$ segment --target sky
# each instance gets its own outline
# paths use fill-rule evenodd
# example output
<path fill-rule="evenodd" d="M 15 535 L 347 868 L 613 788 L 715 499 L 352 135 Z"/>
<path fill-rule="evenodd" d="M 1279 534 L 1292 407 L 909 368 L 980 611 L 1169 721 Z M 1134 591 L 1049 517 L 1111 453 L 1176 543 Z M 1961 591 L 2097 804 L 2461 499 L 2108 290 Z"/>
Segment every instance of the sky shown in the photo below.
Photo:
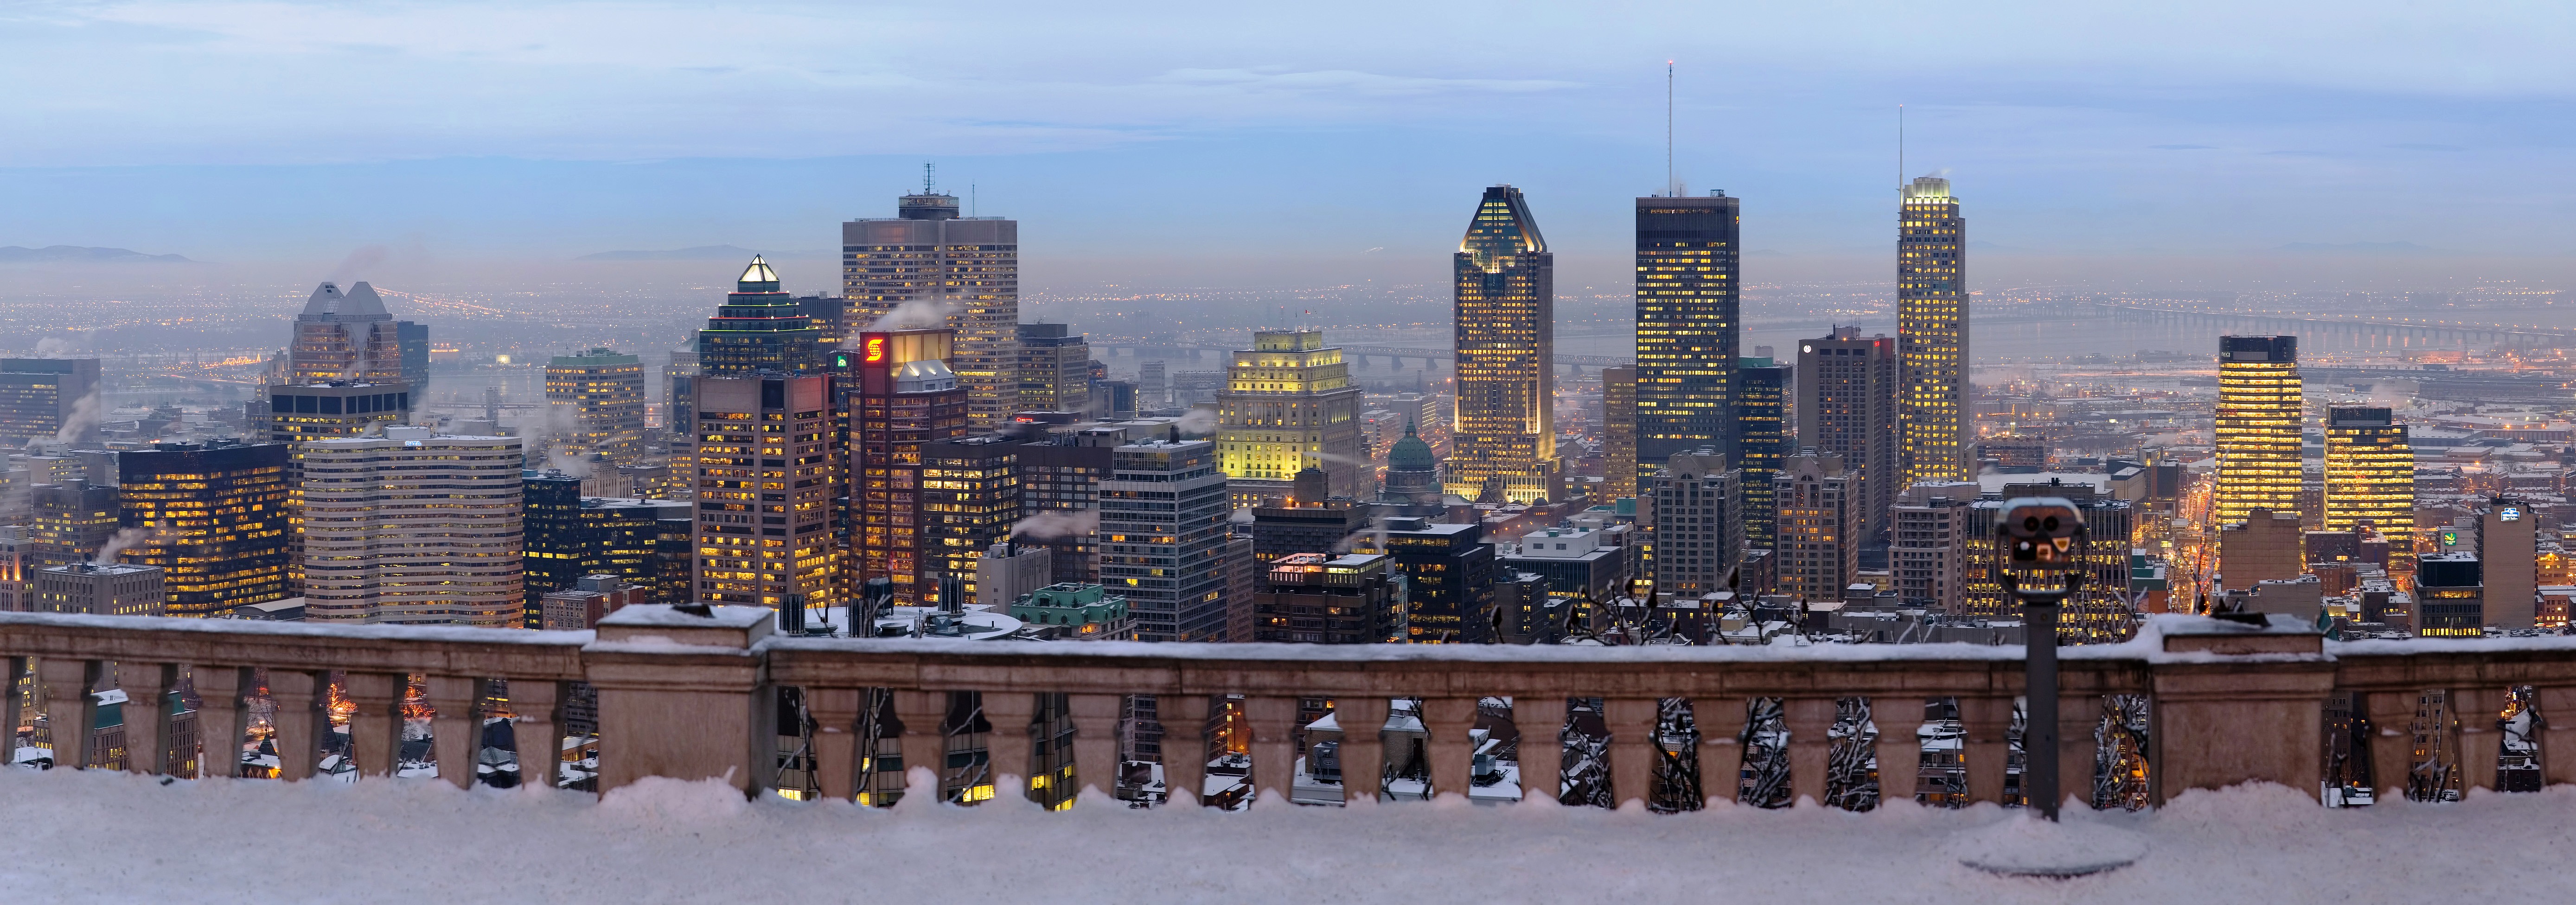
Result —
<path fill-rule="evenodd" d="M 213 3 L 19 1 L 0 9 L 0 76 L 21 88 L 0 105 L 0 245 L 85 245 L 328 270 L 360 246 L 381 245 L 437 261 L 560 260 L 598 251 L 731 244 L 799 258 L 829 254 L 843 218 L 892 215 L 894 195 L 919 187 L 925 162 L 980 214 L 1020 218 L 1032 281 L 1130 285 L 1438 278 L 1485 184 L 1520 185 L 1560 257 L 1614 279 L 1632 197 L 1665 189 L 1667 60 L 1671 62 L 1672 173 L 1684 190 L 1743 196 L 1748 275 L 1761 280 L 1760 259 L 1880 262 L 1891 243 L 1899 105 L 1905 109 L 1905 175 L 1947 174 L 1965 206 L 1973 248 L 1996 257 L 2093 261 L 2191 259 L 2260 272 L 2262 260 L 2363 254 L 2333 245 L 2409 243 L 2373 257 L 2565 259 L 2575 255 L 2576 7 L 2563 3 L 2280 2 L 2040 3 L 1207 3 Z"/>

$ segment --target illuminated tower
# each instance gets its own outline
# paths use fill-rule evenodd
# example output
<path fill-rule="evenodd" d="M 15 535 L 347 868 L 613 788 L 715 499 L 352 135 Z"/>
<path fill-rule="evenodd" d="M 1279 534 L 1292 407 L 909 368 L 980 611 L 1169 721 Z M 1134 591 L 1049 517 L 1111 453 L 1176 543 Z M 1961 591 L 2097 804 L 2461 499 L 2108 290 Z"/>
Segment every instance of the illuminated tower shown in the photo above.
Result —
<path fill-rule="evenodd" d="M 1946 178 L 1921 176 L 1903 190 L 1898 261 L 1899 467 L 1903 477 L 1893 486 L 1909 486 L 1917 482 L 1973 480 L 1974 476 L 1967 425 L 1968 294 L 1964 287 L 1964 220 Z"/>
<path fill-rule="evenodd" d="M 2298 369 L 2295 336 L 2227 336 L 2220 339 L 2218 402 L 2215 415 L 2215 442 L 2218 467 L 2212 518 L 2219 526 L 2242 521 L 2255 508 L 2287 513 L 2298 512 L 2302 475 L 2302 384 Z"/>
<path fill-rule="evenodd" d="M 558 431 L 550 440 L 570 456 L 583 459 L 595 453 L 618 465 L 632 464 L 640 454 L 645 431 L 644 368 L 639 357 L 596 347 L 580 354 L 553 356 L 545 372 L 545 387 L 551 410 L 559 415 Z"/>
<path fill-rule="evenodd" d="M 1604 496 L 1609 499 L 1632 498 L 1638 495 L 1637 429 L 1636 408 L 1637 369 L 1633 367 L 1604 367 L 1601 372 L 1604 400 L 1601 433 L 1603 446 Z"/>
<path fill-rule="evenodd" d="M 1797 369 L 1796 435 L 1799 446 L 1840 457 L 1852 477 L 1858 536 L 1855 542 L 1864 548 L 1882 545 L 1896 495 L 1894 438 L 1897 364 L 1894 343 L 1883 334 L 1861 338 L 1856 327 L 1835 327 L 1830 336 L 1802 341 Z"/>
<path fill-rule="evenodd" d="M 150 449 L 126 450 L 118 456 L 119 486 L 110 490 L 118 498 L 121 526 L 146 535 L 122 553 L 124 561 L 162 567 L 167 585 L 166 615 L 184 617 L 220 617 L 237 606 L 287 598 L 290 553 L 288 502 L 289 451 L 287 445 L 216 440 L 203 443 L 157 443 Z"/>
<path fill-rule="evenodd" d="M 1708 197 L 1644 197 L 1635 199 L 1635 318 L 1636 322 L 1635 437 L 1632 459 L 1639 475 L 1652 476 L 1677 453 L 1708 447 L 1732 455 L 1733 385 L 1740 343 L 1738 272 L 1739 200 L 1714 191 Z"/>
<path fill-rule="evenodd" d="M 1020 364 L 1017 335 L 1019 315 L 1017 221 L 1005 218 L 960 216 L 958 197 L 936 192 L 926 178 L 922 192 L 900 197 L 897 218 L 856 219 L 843 223 L 844 289 L 851 321 L 867 331 L 945 327 L 955 332 L 954 372 L 969 393 L 971 425 L 980 432 L 1000 429 L 1019 409 Z M 914 301 L 906 317 L 887 320 L 887 315 Z"/>
<path fill-rule="evenodd" d="M 758 372 L 802 373 L 822 367 L 816 340 L 820 333 L 797 300 L 782 290 L 778 275 L 757 255 L 738 278 L 737 286 L 699 334 L 699 372 L 708 376 L 747 374 Z"/>
<path fill-rule="evenodd" d="M 1735 435 L 1739 454 L 1734 461 L 1742 473 L 1741 486 L 1744 539 L 1751 549 L 1772 549 L 1775 542 L 1776 499 L 1773 480 L 1788 452 L 1789 432 L 1784 410 L 1792 368 L 1773 364 L 1769 358 L 1745 358 L 1738 373 Z"/>
<path fill-rule="evenodd" d="M 1233 351 L 1225 389 L 1218 394 L 1218 450 L 1232 500 L 1237 507 L 1261 505 L 1264 497 L 1289 495 L 1292 477 L 1308 467 L 1326 472 L 1330 496 L 1358 499 L 1373 473 L 1360 433 L 1361 390 L 1350 382 L 1340 348 L 1325 346 L 1322 332 L 1313 330 L 1257 331 L 1253 350 Z"/>
<path fill-rule="evenodd" d="M 2389 538 L 2412 539 L 2414 461 L 2406 427 L 2393 421 L 2390 409 L 2370 407 L 2348 408 L 2329 408 L 2325 433 L 2325 490 L 2323 520 L 2326 531 L 2349 531 L 2364 521 Z"/>
<path fill-rule="evenodd" d="M 1444 485 L 1448 493 L 1469 499 L 1524 502 L 1561 496 L 1553 423 L 1553 260 L 1519 189 L 1500 184 L 1487 189 L 1454 259 L 1454 342 L 1456 365 L 1456 402 L 1451 442 L 1454 457 Z"/>
<path fill-rule="evenodd" d="M 695 574 L 697 601 L 778 608 L 794 601 L 811 607 L 842 603 L 831 513 L 840 464 L 832 415 L 832 376 L 770 373 L 711 374 L 695 381 L 697 432 L 693 460 L 697 507 Z"/>
<path fill-rule="evenodd" d="M 295 321 L 289 356 L 289 384 L 345 382 L 386 384 L 405 381 L 400 330 L 376 291 L 366 282 L 357 282 L 344 294 L 335 283 L 324 282 L 314 292 Z"/>
<path fill-rule="evenodd" d="M 953 333 L 943 329 L 861 332 L 841 380 L 848 423 L 849 518 L 853 519 L 853 588 L 880 577 L 891 582 L 896 604 L 911 605 L 937 596 L 935 584 L 945 551 L 934 549 L 927 479 L 948 480 L 943 476 L 925 474 L 925 452 L 940 442 L 962 437 L 967 430 L 969 391 L 950 368 Z"/>

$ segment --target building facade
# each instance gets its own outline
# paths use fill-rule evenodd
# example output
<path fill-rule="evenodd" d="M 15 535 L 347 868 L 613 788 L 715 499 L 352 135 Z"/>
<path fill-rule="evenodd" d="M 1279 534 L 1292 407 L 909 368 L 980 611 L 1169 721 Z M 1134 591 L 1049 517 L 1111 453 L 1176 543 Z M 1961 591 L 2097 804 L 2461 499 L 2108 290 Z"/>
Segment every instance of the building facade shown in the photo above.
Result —
<path fill-rule="evenodd" d="M 2412 537 L 2414 498 L 2414 458 L 2405 424 L 2396 423 L 2388 407 L 2333 407 L 2328 410 L 2325 434 L 2325 483 L 2323 525 L 2328 531 L 2350 531 L 2365 523 L 2389 537 Z"/>
<path fill-rule="evenodd" d="M 1016 398 L 1021 377 L 1017 344 L 1019 313 L 1017 221 L 1004 218 L 960 216 L 958 199 L 925 186 L 923 192 L 901 197 L 896 219 L 856 219 L 843 224 L 844 292 L 855 320 L 879 330 L 945 327 L 956 336 L 951 366 L 969 393 L 969 416 L 976 429 L 990 431 L 1008 422 L 1011 412 L 1027 409 Z M 907 303 L 918 303 L 903 318 L 888 318 Z"/>
<path fill-rule="evenodd" d="M 1671 454 L 1657 476 L 1646 480 L 1653 486 L 1652 521 L 1655 590 L 1693 596 L 1734 589 L 1727 583 L 1745 545 L 1743 473 L 1730 467 L 1726 456 L 1713 449 Z"/>
<path fill-rule="evenodd" d="M 1394 635 L 1394 620 L 1403 607 L 1403 576 L 1391 568 L 1387 555 L 1298 553 L 1269 561 L 1252 600 L 1253 641 L 1337 644 L 1384 644 Z"/>
<path fill-rule="evenodd" d="M 467 437 L 440 435 L 427 428 L 393 427 L 383 437 L 325 440 L 308 446 L 305 473 L 306 619 L 310 621 L 404 624 L 444 624 L 513 629 L 524 625 L 524 537 L 521 440 L 513 437 Z"/>
<path fill-rule="evenodd" d="M 1722 453 L 1733 453 L 1734 381 L 1740 349 L 1739 200 L 1714 191 L 1707 197 L 1643 197 L 1635 199 L 1635 449 L 1630 461 L 1640 474 L 1652 474 L 1675 454 L 1707 447 Z"/>
<path fill-rule="evenodd" d="M 1613 366 L 1601 369 L 1603 396 L 1603 420 L 1600 428 L 1603 462 L 1602 494 L 1608 499 L 1633 498 L 1639 494 L 1639 469 L 1637 451 L 1636 385 L 1637 368 Z"/>
<path fill-rule="evenodd" d="M 1776 508 L 1772 483 L 1788 453 L 1793 439 L 1787 416 L 1792 368 L 1773 364 L 1767 359 L 1746 359 L 1753 363 L 1740 368 L 1736 383 L 1736 455 L 1731 461 L 1742 473 L 1741 494 L 1747 546 L 1754 549 L 1769 549 L 1774 545 Z"/>
<path fill-rule="evenodd" d="M 1528 502 L 1561 497 L 1563 478 L 1555 448 L 1553 350 L 1553 259 L 1520 191 L 1506 184 L 1488 188 L 1453 260 L 1453 305 L 1456 403 L 1451 432 L 1452 458 L 1445 479 L 1447 492 L 1474 501 Z"/>
<path fill-rule="evenodd" d="M 1127 596 L 1138 623 L 1139 641 L 1224 641 L 1229 567 L 1226 558 L 1229 506 L 1225 478 L 1213 441 L 1145 440 L 1114 448 L 1112 474 L 1101 485 L 1097 556 L 1102 585 Z"/>
<path fill-rule="evenodd" d="M 1801 341 L 1796 386 L 1797 441 L 1801 446 L 1840 457 L 1851 479 L 1860 520 L 1859 542 L 1865 547 L 1883 543 L 1898 481 L 1896 411 L 1898 365 L 1895 342 L 1885 336 L 1861 337 L 1854 327 L 1836 327 L 1829 336 Z"/>
<path fill-rule="evenodd" d="M 161 569 L 147 565 L 82 563 L 36 569 L 31 580 L 32 612 L 128 616 L 163 616 L 166 596 Z"/>
<path fill-rule="evenodd" d="M 1027 446 L 1018 440 L 990 434 L 928 443 L 923 448 L 918 513 L 922 542 L 923 586 L 935 591 L 927 602 L 944 603 L 935 594 L 943 578 L 956 577 L 971 603 L 979 589 L 977 564 L 989 549 L 1007 540 L 1021 518 L 1020 454 Z"/>
<path fill-rule="evenodd" d="M 1218 394 L 1217 444 L 1236 506 L 1260 505 L 1270 498 L 1289 496 L 1294 477 L 1309 467 L 1327 474 L 1329 496 L 1356 499 L 1366 491 L 1373 471 L 1362 442 L 1360 419 L 1361 390 L 1351 382 L 1341 349 L 1325 346 L 1322 332 L 1309 330 L 1257 331 L 1253 349 L 1233 352 L 1225 389 Z"/>
<path fill-rule="evenodd" d="M 1966 543 L 1970 536 L 1988 536 L 1984 529 L 1972 529 L 1967 520 L 1987 514 L 1972 507 L 1980 496 L 1980 485 L 1975 482 L 1925 482 L 1905 489 L 1891 509 L 1890 572 L 1902 605 L 1956 617 L 1972 616 L 1966 606 Z"/>
<path fill-rule="evenodd" d="M 1863 522 L 1858 511 L 1857 485 L 1837 455 L 1804 452 L 1787 458 L 1773 485 L 1777 507 L 1775 555 L 1775 591 L 1809 601 L 1839 600 L 1858 574 L 1858 533 Z"/>
<path fill-rule="evenodd" d="M 1946 177 L 1918 177 L 1902 190 L 1898 252 L 1899 464 L 1902 486 L 1925 481 L 1973 480 L 1975 476 L 1969 424 L 1969 294 L 1965 287 L 1964 219 Z"/>
<path fill-rule="evenodd" d="M 166 616 L 219 617 L 239 606 L 288 598 L 288 568 L 291 555 L 287 445 L 271 443 L 245 444 L 220 440 L 201 444 L 161 443 L 148 450 L 127 450 L 118 456 L 118 525 L 138 538 L 122 555 L 126 561 L 159 567 L 167 594 Z"/>
<path fill-rule="evenodd" d="M 1084 335 L 1070 333 L 1064 324 L 1037 323 L 1017 325 L 1018 385 L 1017 411 L 1044 412 L 1088 412 L 1091 402 L 1089 367 L 1090 348 Z"/>
<path fill-rule="evenodd" d="M 320 283 L 294 322 L 287 364 L 288 384 L 343 383 L 395 384 L 405 382 L 401 330 L 378 294 L 367 282 L 357 282 L 345 293 L 333 282 Z"/>
<path fill-rule="evenodd" d="M 839 387 L 848 440 L 850 588 L 880 577 L 891 581 L 896 605 L 917 605 L 937 595 L 927 576 L 934 566 L 924 516 L 924 454 L 931 444 L 964 436 L 969 422 L 969 392 L 949 366 L 953 334 L 945 329 L 861 332 Z"/>
<path fill-rule="evenodd" d="M 0 358 L 0 443 L 15 448 L 36 440 L 76 443 L 96 442 L 103 409 L 99 396 L 99 359 L 46 359 Z"/>
<path fill-rule="evenodd" d="M 821 333 L 796 299 L 782 289 L 778 274 L 757 255 L 737 279 L 737 286 L 698 335 L 698 371 L 703 376 L 737 375 L 761 372 L 803 373 L 823 367 Z"/>
<path fill-rule="evenodd" d="M 2279 513 L 2300 513 L 2304 412 L 2295 336 L 2228 336 L 2220 338 L 2219 398 L 2215 412 L 2215 450 L 2218 464 L 2211 518 L 2220 525 L 2242 521 L 2257 507 Z"/>
<path fill-rule="evenodd" d="M 767 373 L 708 374 L 696 381 L 698 429 L 694 459 L 697 515 L 695 574 L 698 601 L 777 608 L 793 604 L 829 606 L 842 602 L 838 555 L 833 543 L 832 504 L 841 464 L 831 412 L 831 377 Z"/>
<path fill-rule="evenodd" d="M 548 442 L 563 454 L 578 459 L 598 458 L 615 465 L 632 465 L 642 455 L 646 429 L 646 401 L 644 367 L 639 357 L 604 348 L 595 348 L 577 354 L 552 357 L 545 371 L 545 390 L 551 412 Z"/>
<path fill-rule="evenodd" d="M 1438 524 L 1419 517 L 1384 518 L 1380 529 L 1353 537 L 1353 553 L 1392 555 L 1396 570 L 1405 574 L 1408 600 L 1404 640 L 1410 643 L 1485 643 L 1494 636 L 1496 564 L 1494 545 L 1483 542 L 1483 524 Z"/>

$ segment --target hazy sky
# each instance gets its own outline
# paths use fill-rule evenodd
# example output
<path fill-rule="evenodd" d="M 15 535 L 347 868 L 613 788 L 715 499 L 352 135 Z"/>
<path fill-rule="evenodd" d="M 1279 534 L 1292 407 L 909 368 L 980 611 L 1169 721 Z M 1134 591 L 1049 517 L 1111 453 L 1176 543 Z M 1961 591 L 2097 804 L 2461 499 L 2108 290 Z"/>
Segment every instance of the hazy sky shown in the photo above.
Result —
<path fill-rule="evenodd" d="M 1896 105 L 1907 105 L 1910 175 L 1947 171 L 1967 205 L 1971 238 L 2002 254 L 2244 254 L 2293 243 L 2400 243 L 2485 255 L 2575 255 L 2576 6 L 2564 2 L 1768 3 L 782 3 L 18 3 L 0 7 L 0 75 L 16 88 L 0 106 L 0 245 L 108 245 L 215 260 L 332 260 L 376 242 L 452 256 L 553 258 L 604 250 L 723 244 L 788 251 L 832 248 L 841 218 L 885 215 L 934 159 L 944 188 L 976 195 L 980 213 L 1021 217 L 1030 257 L 1089 258 L 1112 282 L 1123 261 L 1149 283 L 1158 262 L 1273 257 L 1363 268 L 1388 256 L 1442 265 L 1485 183 L 1520 184 L 1560 252 L 1610 256 L 1626 244 L 1628 198 L 1664 184 L 1664 61 L 1678 61 L 1678 174 L 1693 194 L 1718 187 L 1745 198 L 1746 247 L 1752 255 L 1874 254 L 1890 245 Z"/>

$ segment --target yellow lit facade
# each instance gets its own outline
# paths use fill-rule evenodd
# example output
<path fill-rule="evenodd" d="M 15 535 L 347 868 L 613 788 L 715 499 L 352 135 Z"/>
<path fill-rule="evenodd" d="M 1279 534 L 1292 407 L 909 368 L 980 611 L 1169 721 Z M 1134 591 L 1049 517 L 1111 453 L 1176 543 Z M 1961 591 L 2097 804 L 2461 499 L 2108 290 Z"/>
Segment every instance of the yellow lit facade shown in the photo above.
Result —
<path fill-rule="evenodd" d="M 830 413 L 830 377 L 759 374 L 701 377 L 698 383 L 696 454 L 696 601 L 781 607 L 792 597 L 808 607 L 842 604 L 830 509 L 840 465 Z"/>
<path fill-rule="evenodd" d="M 1611 499 L 1636 497 L 1638 490 L 1636 395 L 1637 369 L 1632 367 L 1604 367 L 1601 372 L 1604 400 L 1601 434 L 1603 445 L 1604 496 Z"/>
<path fill-rule="evenodd" d="M 997 430 L 1009 423 L 1012 412 L 1023 410 L 1019 397 L 1022 374 L 1017 334 L 1019 319 L 1017 222 L 1006 218 L 961 216 L 957 198 L 925 186 L 922 192 L 900 198 L 897 218 L 852 220 L 844 223 L 844 295 L 848 300 L 850 321 L 876 331 L 945 327 L 954 331 L 954 353 L 948 360 L 961 385 L 968 389 L 970 424 L 978 431 Z M 886 319 L 908 303 L 920 303 L 900 318 Z"/>
<path fill-rule="evenodd" d="M 1327 473 L 1331 495 L 1358 498 L 1374 476 L 1360 435 L 1360 390 L 1351 383 L 1341 349 L 1326 347 L 1320 330 L 1257 331 L 1253 349 L 1233 352 L 1225 389 L 1218 394 L 1218 445 L 1221 467 L 1229 479 L 1229 493 L 1237 507 L 1262 504 L 1264 496 L 1288 496 L 1293 477 L 1304 468 L 1317 468 Z"/>
<path fill-rule="evenodd" d="M 1740 340 L 1738 272 L 1739 199 L 1715 193 L 1704 197 L 1647 197 L 1635 199 L 1635 345 L 1633 440 L 1625 465 L 1640 474 L 1653 475 L 1676 454 L 1710 447 L 1733 455 L 1730 439 Z"/>
<path fill-rule="evenodd" d="M 646 407 L 643 365 L 638 357 L 599 347 L 576 355 L 554 357 L 545 371 L 545 387 L 550 406 L 557 415 L 557 433 L 550 439 L 566 453 L 582 459 L 596 453 L 619 465 L 633 464 L 642 451 Z"/>
<path fill-rule="evenodd" d="M 124 526 L 149 531 L 149 537 L 124 552 L 124 561 L 163 568 L 166 616 L 219 617 L 237 606 L 286 598 L 289 548 L 287 447 L 277 444 L 242 444 L 218 441 L 205 444 L 157 444 L 152 449 L 127 451 L 120 456 L 120 520 Z"/>
<path fill-rule="evenodd" d="M 1958 481 L 1974 479 L 1967 429 L 1968 294 L 1964 287 L 1964 221 L 1946 178 L 1920 177 L 1904 188 L 1900 217 L 1898 290 L 1899 430 L 1900 487 L 1926 481 Z"/>
<path fill-rule="evenodd" d="M 1562 479 L 1556 454 L 1553 421 L 1553 260 L 1519 189 L 1502 185 L 1488 188 L 1454 259 L 1453 335 L 1456 360 L 1456 403 L 1452 426 L 1453 459 L 1444 481 L 1444 492 L 1471 500 L 1526 502 L 1559 496 Z"/>
<path fill-rule="evenodd" d="M 2219 398 L 2215 415 L 2215 441 L 2218 466 L 2212 510 L 2213 523 L 2223 525 L 2243 521 L 2257 507 L 2283 513 L 2298 513 L 2302 480 L 2301 433 L 2303 422 L 2302 393 L 2294 336 L 2222 336 L 2219 366 Z"/>
<path fill-rule="evenodd" d="M 2414 460 L 2405 425 L 2395 423 L 2388 408 L 2330 408 L 2325 433 L 2325 489 L 2323 521 L 2327 531 L 2348 531 L 2366 521 L 2388 538 L 2412 538 Z"/>

